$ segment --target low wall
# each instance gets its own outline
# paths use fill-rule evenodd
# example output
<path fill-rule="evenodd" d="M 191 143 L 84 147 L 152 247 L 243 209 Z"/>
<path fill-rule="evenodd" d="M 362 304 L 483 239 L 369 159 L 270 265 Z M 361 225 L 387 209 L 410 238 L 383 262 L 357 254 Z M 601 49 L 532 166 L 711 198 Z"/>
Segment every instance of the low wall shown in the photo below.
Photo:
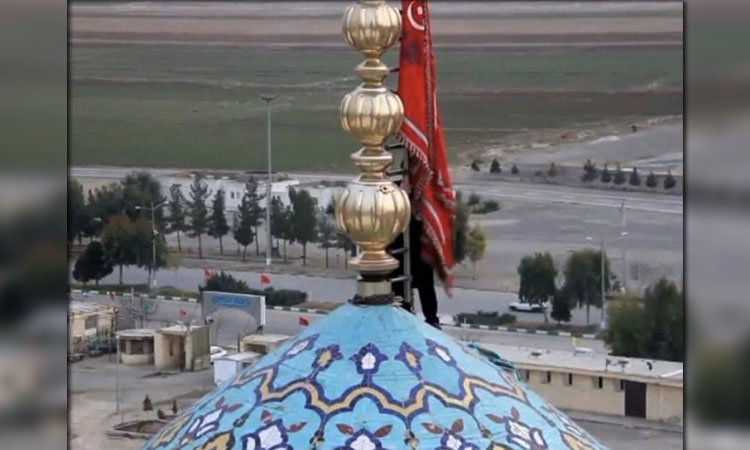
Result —
<path fill-rule="evenodd" d="M 531 370 L 529 384 L 533 390 L 549 401 L 558 408 L 568 410 L 598 414 L 615 415 L 620 416 L 624 415 L 624 396 L 623 392 L 616 390 L 620 380 L 609 378 L 604 378 L 601 390 L 596 385 L 596 378 L 586 375 L 572 374 L 572 385 L 566 385 L 568 373 L 551 372 L 551 383 L 545 383 L 547 372 Z"/>
<path fill-rule="evenodd" d="M 126 365 L 146 365 L 154 363 L 154 353 L 144 354 L 131 354 L 121 353 L 121 362 Z"/>

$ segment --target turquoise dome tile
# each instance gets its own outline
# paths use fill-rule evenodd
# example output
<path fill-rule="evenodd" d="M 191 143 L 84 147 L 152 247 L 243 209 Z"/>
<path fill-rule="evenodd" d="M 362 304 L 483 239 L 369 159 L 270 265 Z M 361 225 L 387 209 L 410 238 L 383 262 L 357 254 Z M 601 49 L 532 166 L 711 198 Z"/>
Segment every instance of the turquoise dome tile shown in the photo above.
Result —
<path fill-rule="evenodd" d="M 588 434 L 533 391 L 512 372 L 500 369 L 475 351 L 396 306 L 358 306 L 346 304 L 329 314 L 237 376 L 221 385 L 167 425 L 147 443 L 144 449 L 278 450 L 309 449 L 356 450 L 411 449 L 446 450 L 524 449 L 529 450 L 561 449 L 584 450 L 604 448 Z"/>

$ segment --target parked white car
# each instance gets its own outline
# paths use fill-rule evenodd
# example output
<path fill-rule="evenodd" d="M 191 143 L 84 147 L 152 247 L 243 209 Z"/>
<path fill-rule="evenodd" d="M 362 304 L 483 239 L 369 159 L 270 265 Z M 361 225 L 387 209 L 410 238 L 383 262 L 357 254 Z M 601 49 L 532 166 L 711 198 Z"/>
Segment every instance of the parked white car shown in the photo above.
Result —
<path fill-rule="evenodd" d="M 547 308 L 548 304 L 534 304 L 518 302 L 514 302 L 509 305 L 510 310 L 518 312 L 530 312 L 541 313 Z"/>
<path fill-rule="evenodd" d="M 210 360 L 212 365 L 216 359 L 227 355 L 228 353 L 227 351 L 220 347 L 216 346 L 211 346 L 210 349 Z"/>

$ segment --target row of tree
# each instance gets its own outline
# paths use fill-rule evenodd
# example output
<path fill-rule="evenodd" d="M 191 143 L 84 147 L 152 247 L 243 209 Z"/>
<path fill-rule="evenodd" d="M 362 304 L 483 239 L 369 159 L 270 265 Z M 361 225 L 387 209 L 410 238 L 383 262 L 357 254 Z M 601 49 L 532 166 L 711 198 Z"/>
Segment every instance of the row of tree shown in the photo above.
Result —
<path fill-rule="evenodd" d="M 72 243 L 76 239 L 80 242 L 84 236 L 92 240 L 75 263 L 73 274 L 74 278 L 82 283 L 86 283 L 92 280 L 98 283 L 100 279 L 112 272 L 114 266 L 119 267 L 120 281 L 122 283 L 122 268 L 126 265 L 134 265 L 145 268 L 149 273 L 166 264 L 167 252 L 163 232 L 163 215 L 159 209 L 152 208 L 163 201 L 160 193 L 161 187 L 158 181 L 146 172 L 133 172 L 117 183 L 112 183 L 88 192 L 88 198 L 84 199 L 82 186 L 74 180 L 70 181 L 68 187 L 68 241 Z M 153 209 L 153 226 L 151 218 L 151 209 Z M 156 249 L 156 259 L 152 252 Z"/>
<path fill-rule="evenodd" d="M 76 263 L 73 275 L 75 279 L 83 283 L 99 280 L 113 271 L 113 266 L 119 266 L 121 283 L 123 265 L 135 265 L 146 268 L 149 273 L 167 264 L 167 248 L 164 236 L 168 233 L 176 233 L 178 252 L 182 252 L 182 234 L 197 238 L 199 258 L 203 257 L 202 239 L 205 234 L 219 240 L 220 254 L 224 253 L 224 237 L 230 234 L 242 249 L 242 260 L 246 259 L 247 247 L 255 242 L 256 254 L 260 254 L 258 228 L 264 224 L 265 210 L 261 205 L 264 196 L 259 194 L 257 181 L 252 178 L 247 182 L 241 202 L 230 226 L 227 219 L 225 192 L 221 188 L 211 195 L 208 185 L 197 175 L 190 186 L 189 198 L 185 198 L 179 185 L 171 185 L 168 199 L 161 198 L 161 184 L 147 172 L 134 172 L 118 183 L 113 183 L 90 191 L 85 201 L 82 186 L 74 180 L 69 183 L 69 217 L 68 238 L 70 242 L 88 237 L 91 241 Z M 334 248 L 350 251 L 353 247 L 347 236 L 336 228 L 333 221 L 333 203 L 323 209 L 318 208 L 316 201 L 306 190 L 289 192 L 290 205 L 285 205 L 279 197 L 273 198 L 271 204 L 271 235 L 276 241 L 276 251 L 283 244 L 283 260 L 287 261 L 287 244 L 296 243 L 302 245 L 304 265 L 307 261 L 307 244 L 317 243 L 325 250 L 326 268 L 329 264 L 329 249 Z M 156 261 L 152 254 L 152 243 L 155 238 Z M 153 207 L 154 234 L 150 218 Z M 167 215 L 159 208 L 166 205 Z"/>
<path fill-rule="evenodd" d="M 606 163 L 600 171 L 595 164 L 589 158 L 583 165 L 583 173 L 580 179 L 584 182 L 592 182 L 597 179 L 601 182 L 606 184 L 611 182 L 616 185 L 622 185 L 626 182 L 626 176 L 618 163 L 613 174 Z M 634 167 L 627 179 L 628 183 L 633 186 L 639 186 L 643 183 L 636 167 Z M 664 190 L 672 190 L 676 185 L 676 180 L 669 170 L 667 174 L 663 179 L 662 183 Z M 646 178 L 646 186 L 650 188 L 656 188 L 659 184 L 658 177 L 651 171 Z"/>
<path fill-rule="evenodd" d="M 551 303 L 551 317 L 558 322 L 570 322 L 571 309 L 578 307 L 586 307 L 587 324 L 590 323 L 590 306 L 601 307 L 603 302 L 602 295 L 602 272 L 604 275 L 604 289 L 605 293 L 609 291 L 611 287 L 617 283 L 615 275 L 610 272 L 610 266 L 608 258 L 599 251 L 587 249 L 571 253 L 566 260 L 563 270 L 564 281 L 562 287 L 558 288 L 556 280 L 558 275 L 558 271 L 551 253 L 545 252 L 523 257 L 517 269 L 520 279 L 520 283 L 518 295 L 522 302 L 537 304 Z M 604 257 L 604 270 L 602 271 L 602 257 Z M 545 308 L 545 322 L 547 317 Z"/>
<path fill-rule="evenodd" d="M 212 194 L 201 176 L 196 176 L 190 186 L 188 198 L 184 195 L 180 185 L 170 185 L 168 198 L 162 198 L 160 182 L 147 172 L 133 172 L 117 183 L 111 183 L 88 192 L 88 198 L 84 200 L 82 185 L 72 180 L 69 186 L 70 209 L 68 235 L 70 242 L 88 237 L 91 241 L 77 263 L 74 278 L 81 282 L 97 281 L 112 272 L 114 266 L 137 265 L 151 272 L 166 265 L 168 253 L 165 234 L 175 233 L 178 252 L 182 252 L 182 236 L 186 235 L 198 239 L 198 257 L 203 258 L 203 237 L 207 235 L 219 240 L 219 253 L 224 254 L 224 237 L 231 236 L 237 244 L 243 261 L 247 259 L 247 248 L 254 243 L 257 256 L 261 250 L 259 230 L 265 221 L 264 195 L 260 194 L 257 181 L 252 178 L 247 182 L 238 210 L 233 216 L 226 213 L 226 194 L 221 188 Z M 302 264 L 306 265 L 308 244 L 317 243 L 325 252 L 326 267 L 329 267 L 329 249 L 340 249 L 346 252 L 353 251 L 353 246 L 347 236 L 336 227 L 333 219 L 334 207 L 331 202 L 324 208 L 319 208 L 315 199 L 306 191 L 289 190 L 290 205 L 285 205 L 280 198 L 274 197 L 271 202 L 271 235 L 275 242 L 275 250 L 287 261 L 287 245 L 292 244 L 302 245 Z M 464 200 L 460 191 L 457 195 L 457 214 L 453 229 L 453 257 L 458 264 L 468 260 L 472 263 L 476 277 L 476 263 L 482 259 L 486 251 L 486 237 L 480 225 L 469 226 L 469 217 L 479 204 L 477 195 Z M 150 209 L 155 206 L 153 214 L 156 233 L 152 233 Z M 156 262 L 152 254 L 152 239 L 156 239 Z"/>
<path fill-rule="evenodd" d="M 643 297 L 630 292 L 615 295 L 607 303 L 606 311 L 608 325 L 602 336 L 614 355 L 621 356 L 683 361 L 684 355 L 684 299 L 682 291 L 672 282 L 662 278 L 646 289 Z M 563 270 L 564 282 L 560 289 L 556 282 L 558 272 L 551 254 L 546 252 L 524 257 L 517 268 L 520 276 L 519 300 L 530 303 L 552 303 L 551 317 L 558 322 L 570 322 L 571 309 L 585 307 L 587 311 L 587 324 L 589 320 L 589 309 L 591 305 L 602 307 L 602 252 L 588 249 L 572 253 L 567 259 Z M 619 284 L 614 275 L 610 272 L 608 260 L 604 254 L 604 293 L 608 292 Z"/>
<path fill-rule="evenodd" d="M 606 184 L 611 182 L 615 185 L 624 185 L 626 182 L 632 186 L 641 186 L 643 182 L 636 166 L 627 176 L 618 163 L 614 172 L 609 169 L 609 165 L 605 164 L 601 170 L 589 159 L 583 164 L 583 173 L 580 178 L 585 183 L 589 183 L 598 179 L 600 182 Z M 666 190 L 671 190 L 678 184 L 675 178 L 669 170 L 661 181 L 662 187 Z M 660 185 L 659 177 L 651 171 L 650 171 L 645 180 L 645 185 L 650 188 L 656 188 Z M 489 172 L 493 174 L 498 174 L 502 173 L 502 168 L 499 161 L 496 157 L 490 164 Z M 547 171 L 547 176 L 553 178 L 557 176 L 558 170 L 553 161 L 550 165 Z M 481 171 L 479 161 L 475 160 L 469 165 L 473 171 L 477 172 Z M 517 166 L 513 164 L 511 169 L 511 173 L 516 175 L 520 173 Z M 542 171 L 536 171 L 535 176 L 542 176 Z"/>
<path fill-rule="evenodd" d="M 614 355 L 621 356 L 658 359 L 663 360 L 684 361 L 684 296 L 682 291 L 672 282 L 662 278 L 646 289 L 642 297 L 629 292 L 609 301 L 607 306 L 608 325 L 602 336 Z"/>
<path fill-rule="evenodd" d="M 489 172 L 493 174 L 502 174 L 502 168 L 500 163 L 498 159 L 494 158 L 490 165 Z M 478 172 L 481 170 L 479 164 L 480 164 L 478 160 L 473 160 L 470 166 L 473 171 Z M 511 173 L 517 176 L 520 172 L 516 164 L 513 164 L 511 168 Z"/>

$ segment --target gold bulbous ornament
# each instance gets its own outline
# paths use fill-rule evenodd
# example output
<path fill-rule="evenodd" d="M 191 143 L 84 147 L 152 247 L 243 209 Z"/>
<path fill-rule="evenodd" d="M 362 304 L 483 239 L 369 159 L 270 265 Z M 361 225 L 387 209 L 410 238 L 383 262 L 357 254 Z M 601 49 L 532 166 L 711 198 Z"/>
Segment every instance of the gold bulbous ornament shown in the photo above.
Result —
<path fill-rule="evenodd" d="M 404 232 L 408 224 L 411 210 L 408 195 L 389 180 L 383 179 L 378 182 L 350 182 L 337 199 L 335 211 L 338 225 L 354 243 L 361 247 L 361 252 L 351 263 L 358 271 L 371 275 L 386 275 L 398 267 L 398 261 L 384 250 L 399 234 Z"/>
<path fill-rule="evenodd" d="M 367 88 L 361 87 L 343 97 L 340 109 L 341 127 L 364 145 L 370 147 L 382 146 L 387 137 L 397 132 L 401 126 L 403 118 L 403 105 L 399 97 L 384 87 L 376 88 Z"/>
<path fill-rule="evenodd" d="M 394 7 L 387 4 L 382 0 L 363 0 L 348 7 L 344 14 L 342 26 L 346 41 L 352 46 L 363 53 L 368 58 L 379 58 L 386 49 L 391 46 L 399 39 L 401 31 L 401 17 L 399 11 Z"/>

